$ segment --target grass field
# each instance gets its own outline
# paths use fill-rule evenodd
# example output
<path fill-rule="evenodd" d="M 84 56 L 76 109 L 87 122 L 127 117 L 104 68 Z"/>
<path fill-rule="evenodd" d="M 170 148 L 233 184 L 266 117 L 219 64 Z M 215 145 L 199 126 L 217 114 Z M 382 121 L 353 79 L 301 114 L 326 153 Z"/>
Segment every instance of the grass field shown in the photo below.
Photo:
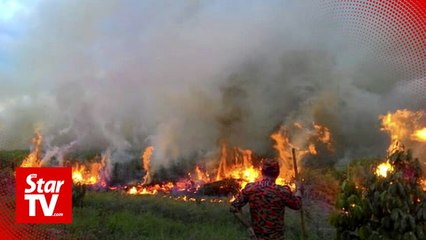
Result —
<path fill-rule="evenodd" d="M 185 202 L 159 196 L 137 196 L 125 195 L 118 192 L 88 192 L 82 208 L 74 208 L 73 215 L 73 223 L 69 227 L 74 236 L 84 239 L 175 239 L 188 240 L 192 239 L 219 240 L 247 239 L 246 231 L 229 212 L 229 203 Z M 309 231 L 309 239 L 331 239 L 333 235 L 332 229 L 328 226 L 326 212 L 314 205 L 305 205 L 307 220 Z M 300 239 L 300 215 L 297 211 L 287 210 L 286 217 L 287 232 L 286 233 L 287 239 Z M 245 213 L 248 219 L 248 212 L 245 208 Z"/>

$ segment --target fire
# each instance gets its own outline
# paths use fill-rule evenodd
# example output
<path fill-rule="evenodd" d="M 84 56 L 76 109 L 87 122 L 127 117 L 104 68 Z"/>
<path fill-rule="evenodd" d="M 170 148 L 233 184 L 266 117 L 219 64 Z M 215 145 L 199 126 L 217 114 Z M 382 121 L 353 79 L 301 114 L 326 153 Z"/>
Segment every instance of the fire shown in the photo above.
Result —
<path fill-rule="evenodd" d="M 219 164 L 216 179 L 218 181 L 226 177 L 227 176 L 225 176 L 228 169 L 227 166 L 228 147 L 227 147 L 226 143 L 222 142 L 220 147 Z"/>
<path fill-rule="evenodd" d="M 242 180 L 241 184 L 241 188 L 243 188 L 248 184 L 246 183 L 254 182 L 259 178 L 261 174 L 259 169 L 256 169 L 252 166 L 251 166 L 247 168 L 236 168 L 230 172 L 230 177 L 235 179 L 239 179 Z"/>
<path fill-rule="evenodd" d="M 316 143 L 321 143 L 325 145 L 329 151 L 333 151 L 331 135 L 329 129 L 318 124 L 312 124 L 312 127 L 304 127 L 303 124 L 297 122 L 292 125 L 292 129 L 285 125 L 282 125 L 279 130 L 269 136 L 275 141 L 274 148 L 278 153 L 281 167 L 280 171 L 279 182 L 289 183 L 292 182 L 292 175 L 287 173 L 293 172 L 292 150 L 290 149 L 294 148 L 297 149 L 296 154 L 296 158 L 299 164 L 307 154 L 314 155 L 318 154 Z"/>
<path fill-rule="evenodd" d="M 390 134 L 390 145 L 388 149 L 388 154 L 390 155 L 396 151 L 404 150 L 405 147 L 419 151 L 419 149 L 424 149 L 424 143 L 426 143 L 426 111 L 411 111 L 407 109 L 401 109 L 392 113 L 390 112 L 385 115 L 380 116 L 382 126 L 381 130 Z M 386 161 L 378 166 L 375 172 L 377 176 L 385 177 L 393 171 L 393 166 Z M 420 179 L 419 183 L 424 191 L 426 191 L 426 179 Z"/>
<path fill-rule="evenodd" d="M 423 191 L 426 191 L 426 179 L 420 179 L 420 184 Z"/>
<path fill-rule="evenodd" d="M 236 179 L 241 181 L 241 186 L 242 188 L 248 183 L 256 181 L 261 175 L 260 170 L 254 167 L 253 163 L 252 154 L 253 154 L 251 150 L 239 148 L 237 147 L 231 148 L 223 142 L 220 149 L 219 164 L 218 172 L 216 176 L 216 181 L 222 180 L 227 178 L 231 178 Z"/>
<path fill-rule="evenodd" d="M 72 178 L 74 183 L 84 184 L 91 185 L 98 183 L 100 180 L 100 176 L 99 172 L 102 167 L 99 163 L 95 163 L 91 164 L 88 166 L 82 164 L 76 163 L 76 164 L 72 166 Z"/>
<path fill-rule="evenodd" d="M 425 128 L 418 130 L 413 133 L 413 136 L 414 140 L 421 142 L 426 142 L 426 126 Z"/>
<path fill-rule="evenodd" d="M 144 177 L 143 178 L 143 184 L 147 184 L 151 183 L 152 179 L 151 166 L 151 157 L 153 153 L 154 149 L 152 146 L 148 146 L 150 147 L 147 147 L 141 157 L 142 162 L 144 169 L 146 172 Z"/>
<path fill-rule="evenodd" d="M 147 186 L 139 185 L 131 187 L 127 192 L 128 194 L 135 195 L 153 195 L 157 194 L 161 192 L 164 193 L 168 193 L 175 187 L 173 183 L 169 182 L 163 185 L 157 184 L 151 186 Z"/>
<path fill-rule="evenodd" d="M 375 173 L 377 176 L 386 178 L 388 174 L 389 173 L 393 172 L 394 169 L 392 165 L 388 162 L 384 162 L 384 163 L 379 164 L 376 169 Z"/>
<path fill-rule="evenodd" d="M 132 195 L 133 195 L 137 194 L 137 190 L 135 186 L 134 186 L 127 192 Z"/>
<path fill-rule="evenodd" d="M 192 172 L 187 173 L 187 176 L 174 183 L 167 183 L 151 185 L 151 174 L 150 159 L 155 148 L 151 147 L 146 148 L 141 158 L 146 173 L 142 183 L 128 189 L 126 192 L 133 195 L 148 195 L 164 193 L 167 194 L 178 191 L 178 192 L 195 193 L 203 184 L 229 179 L 235 179 L 243 189 L 248 183 L 258 181 L 262 176 L 261 171 L 254 159 L 252 150 L 232 146 L 223 139 L 219 144 L 218 163 L 218 167 L 214 178 L 211 178 L 208 170 L 202 170 L 197 164 Z M 313 124 L 311 128 L 306 128 L 300 123 L 295 123 L 293 126 L 298 132 L 291 136 L 297 140 L 298 145 L 297 158 L 300 162 L 306 154 L 317 155 L 316 143 L 323 143 L 331 150 L 331 136 L 330 132 L 327 128 L 317 124 Z M 291 157 L 291 148 L 296 146 L 290 140 L 290 136 L 286 131 L 285 125 L 278 131 L 272 134 L 271 137 L 276 143 L 274 146 L 278 153 L 280 158 L 282 175 L 278 177 L 276 184 L 290 184 L 293 189 L 292 180 L 288 171 L 293 172 Z"/>
<path fill-rule="evenodd" d="M 103 186 L 106 186 L 106 178 L 109 173 L 106 173 L 109 155 L 110 154 L 106 153 L 102 155 L 101 162 L 92 163 L 90 164 L 83 164 L 77 163 L 71 164 L 72 172 L 72 178 L 74 183 L 85 184 L 89 185 L 100 184 Z M 42 157 L 42 144 L 43 138 L 40 132 L 36 131 L 35 135 L 32 141 L 33 143 L 33 149 L 30 153 L 24 160 L 21 165 L 21 167 L 42 167 L 41 161 Z"/>
<path fill-rule="evenodd" d="M 210 177 L 208 173 L 207 172 L 203 172 L 198 165 L 197 165 L 195 169 L 195 173 L 196 179 L 197 181 L 210 182 Z"/>
<path fill-rule="evenodd" d="M 313 125 L 316 132 L 314 137 L 319 141 L 326 145 L 327 149 L 332 152 L 334 151 L 333 145 L 332 144 L 331 133 L 329 129 L 327 127 L 317 124 L 314 123 Z M 316 146 L 312 144 L 314 147 Z"/>
<path fill-rule="evenodd" d="M 398 110 L 393 113 L 388 113 L 385 115 L 379 116 L 382 122 L 382 126 L 381 130 L 390 133 L 390 138 L 391 144 L 388 149 L 388 153 L 392 153 L 396 150 L 402 150 L 403 146 L 409 144 L 411 140 L 422 142 L 426 142 L 426 128 L 424 125 L 426 114 L 424 111 L 412 111 L 405 109 L 401 109 L 403 110 Z"/>
<path fill-rule="evenodd" d="M 174 182 L 169 182 L 158 184 L 148 184 L 141 183 L 137 185 L 132 187 L 126 191 L 128 194 L 137 195 L 153 195 L 162 193 L 167 195 L 173 191 L 180 192 L 195 193 L 200 187 L 206 183 L 210 182 L 209 173 L 205 172 L 198 166 L 196 166 L 192 174 L 188 173 L 186 178 L 183 178 L 178 181 Z"/>
<path fill-rule="evenodd" d="M 87 164 L 76 163 L 72 164 L 72 175 L 73 183 L 83 184 L 90 185 L 100 185 L 106 188 L 107 182 L 107 178 L 109 174 L 108 172 L 109 154 L 107 151 L 106 153 L 102 154 L 100 162 L 96 162 Z"/>
<path fill-rule="evenodd" d="M 286 129 L 282 126 L 279 131 L 276 132 L 271 135 L 271 137 L 275 142 L 274 148 L 278 153 L 279 158 L 281 163 L 281 170 L 280 168 L 281 176 L 279 177 L 283 176 L 283 173 L 288 172 L 292 172 L 293 170 L 293 165 L 291 159 L 292 158 L 291 151 L 289 148 L 291 146 L 290 141 L 286 133 L 285 134 Z"/>
<path fill-rule="evenodd" d="M 316 148 L 314 144 L 309 144 L 308 149 L 309 149 L 309 153 L 313 155 L 316 155 L 317 153 L 317 152 Z"/>
<path fill-rule="evenodd" d="M 34 149 L 33 147 L 33 149 L 30 153 L 24 160 L 21 165 L 21 167 L 41 167 L 41 147 L 43 139 L 43 138 L 40 132 L 38 131 L 37 130 L 33 139 L 32 140 Z"/>

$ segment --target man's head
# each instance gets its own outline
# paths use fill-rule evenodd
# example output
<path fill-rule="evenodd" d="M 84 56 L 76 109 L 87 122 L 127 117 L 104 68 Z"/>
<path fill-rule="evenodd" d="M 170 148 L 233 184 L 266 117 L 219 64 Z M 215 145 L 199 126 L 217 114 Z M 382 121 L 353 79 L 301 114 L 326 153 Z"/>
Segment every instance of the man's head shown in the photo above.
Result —
<path fill-rule="evenodd" d="M 274 179 L 278 177 L 280 172 L 280 169 L 278 161 L 271 159 L 264 159 L 262 162 L 262 175 L 268 177 L 274 178 Z"/>

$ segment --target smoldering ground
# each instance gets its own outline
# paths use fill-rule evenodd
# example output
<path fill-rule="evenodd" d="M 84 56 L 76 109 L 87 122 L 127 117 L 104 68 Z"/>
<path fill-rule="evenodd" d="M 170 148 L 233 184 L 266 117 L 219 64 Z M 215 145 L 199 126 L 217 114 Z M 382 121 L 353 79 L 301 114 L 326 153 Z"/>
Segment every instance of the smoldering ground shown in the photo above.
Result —
<path fill-rule="evenodd" d="M 28 148 L 35 129 L 40 129 L 52 146 L 64 146 L 74 141 L 73 149 L 110 148 L 123 152 L 154 145 L 153 165 L 165 164 L 172 160 L 195 154 L 208 155 L 217 150 L 218 141 L 225 139 L 230 145 L 252 149 L 261 155 L 273 151 L 269 134 L 281 124 L 297 121 L 308 124 L 317 122 L 331 129 L 336 150 L 333 156 L 318 160 L 331 164 L 356 157 L 383 155 L 388 144 L 387 135 L 380 132 L 379 115 L 402 107 L 415 108 L 419 107 L 401 86 L 401 82 L 413 81 L 387 64 L 379 61 L 370 53 L 368 44 L 359 49 L 340 32 L 337 19 L 328 19 L 312 1 L 231 1 L 108 1 L 41 1 L 34 4 L 23 14 L 17 15 L 14 23 L 4 21 L 3 28 L 16 30 L 13 34 L 1 30 L 3 46 L 0 50 L 7 53 L 0 63 L 1 90 L 0 103 L 0 149 Z M 113 161 L 124 161 L 126 154 L 122 154 Z"/>

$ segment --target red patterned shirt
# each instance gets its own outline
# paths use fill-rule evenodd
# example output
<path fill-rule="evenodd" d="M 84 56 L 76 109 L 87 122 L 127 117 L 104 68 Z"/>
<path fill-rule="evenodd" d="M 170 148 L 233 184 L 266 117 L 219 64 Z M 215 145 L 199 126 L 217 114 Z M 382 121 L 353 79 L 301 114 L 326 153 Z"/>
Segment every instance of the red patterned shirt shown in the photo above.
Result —
<path fill-rule="evenodd" d="M 249 202 L 251 219 L 253 229 L 256 235 L 259 240 L 277 240 L 284 239 L 284 219 L 285 207 L 288 207 L 292 209 L 297 210 L 301 208 L 301 198 L 294 195 L 288 186 L 284 186 L 276 185 L 273 179 L 264 178 L 263 180 L 256 182 L 247 184 L 245 188 L 240 192 L 232 203 L 231 211 L 241 210 L 241 208 Z"/>

